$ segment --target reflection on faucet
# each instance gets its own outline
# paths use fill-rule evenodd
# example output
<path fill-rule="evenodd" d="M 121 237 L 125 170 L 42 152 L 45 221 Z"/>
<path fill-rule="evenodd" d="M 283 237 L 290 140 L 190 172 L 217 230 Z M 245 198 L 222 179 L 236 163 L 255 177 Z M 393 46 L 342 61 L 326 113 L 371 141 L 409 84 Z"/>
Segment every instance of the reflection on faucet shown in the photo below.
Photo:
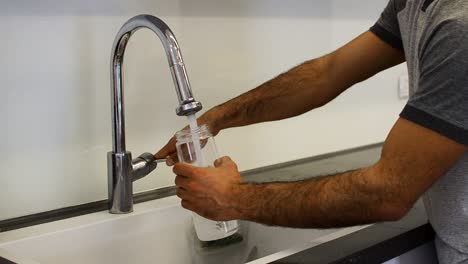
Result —
<path fill-rule="evenodd" d="M 124 105 L 123 92 L 123 81 L 122 77 L 124 53 L 128 42 L 132 34 L 140 28 L 148 28 L 157 34 L 162 43 L 166 53 L 171 71 L 179 103 L 175 113 L 180 116 L 186 116 L 197 112 L 202 109 L 201 103 L 196 101 L 193 97 L 186 71 L 178 43 L 173 33 L 165 23 L 156 17 L 149 15 L 140 15 L 132 18 L 125 23 L 118 33 L 113 44 L 111 60 L 111 96 L 112 120 L 113 150 L 107 154 L 108 162 L 108 182 L 109 212 L 119 214 L 132 212 L 133 208 L 133 181 L 137 180 L 144 177 L 156 168 L 158 162 L 151 153 L 144 153 L 132 161 L 131 152 L 126 150 L 125 139 Z"/>

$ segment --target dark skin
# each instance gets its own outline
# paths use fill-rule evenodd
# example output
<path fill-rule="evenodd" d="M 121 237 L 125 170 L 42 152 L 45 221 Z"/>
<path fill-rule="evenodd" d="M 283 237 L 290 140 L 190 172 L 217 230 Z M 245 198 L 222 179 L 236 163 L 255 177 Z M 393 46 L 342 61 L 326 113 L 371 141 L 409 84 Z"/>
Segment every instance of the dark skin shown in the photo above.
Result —
<path fill-rule="evenodd" d="M 404 216 L 422 194 L 451 168 L 468 149 L 468 147 L 405 119 L 399 118 L 390 132 L 385 142 L 380 160 L 373 166 L 349 172 L 299 182 L 287 183 L 249 184 L 243 182 L 236 165 L 228 156 L 216 160 L 214 168 L 201 168 L 181 163 L 176 163 L 173 170 L 176 175 L 177 194 L 181 199 L 182 206 L 207 218 L 215 220 L 243 219 L 271 225 L 310 228 L 338 227 L 397 220 Z M 351 86 L 404 61 L 403 54 L 385 43 L 370 32 L 366 32 L 338 50 L 320 58 L 306 62 L 246 93 L 210 110 L 199 118 L 199 123 L 208 125 L 215 135 L 223 129 L 263 122 L 283 119 L 299 115 L 328 103 Z M 166 146 L 156 154 L 157 158 L 169 157 L 176 162 L 174 140 L 172 138 Z"/>

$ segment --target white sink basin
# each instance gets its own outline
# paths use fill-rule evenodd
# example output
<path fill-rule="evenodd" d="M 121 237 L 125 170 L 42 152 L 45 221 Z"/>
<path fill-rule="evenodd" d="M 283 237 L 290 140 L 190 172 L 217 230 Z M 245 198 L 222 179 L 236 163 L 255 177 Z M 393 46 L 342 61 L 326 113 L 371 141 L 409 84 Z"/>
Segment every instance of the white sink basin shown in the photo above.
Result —
<path fill-rule="evenodd" d="M 180 207 L 178 198 L 173 196 L 136 205 L 134 213 L 127 215 L 111 215 L 106 212 L 101 212 L 37 226 L 4 233 L 0 233 L 0 256 L 9 257 L 19 262 L 52 264 L 95 263 L 129 264 L 134 263 L 168 263 L 172 264 L 201 263 L 265 263 L 297 252 L 321 243 L 358 230 L 364 227 L 322 230 L 314 229 L 304 230 L 274 227 L 269 227 L 254 223 L 246 222 L 241 222 L 243 241 L 226 246 L 218 247 L 202 248 L 195 236 L 191 223 L 191 213 Z"/>

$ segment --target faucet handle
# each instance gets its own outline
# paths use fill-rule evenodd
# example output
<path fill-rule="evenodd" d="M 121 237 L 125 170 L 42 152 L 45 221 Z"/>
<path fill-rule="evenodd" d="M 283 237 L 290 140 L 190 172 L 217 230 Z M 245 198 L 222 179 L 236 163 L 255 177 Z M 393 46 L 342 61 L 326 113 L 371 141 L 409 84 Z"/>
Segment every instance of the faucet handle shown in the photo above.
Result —
<path fill-rule="evenodd" d="M 162 163 L 166 163 L 167 159 L 157 159 L 153 162 L 159 163 L 157 164 Z"/>
<path fill-rule="evenodd" d="M 157 164 L 161 162 L 165 162 L 165 158 L 164 160 L 160 159 L 156 159 L 153 154 L 147 152 L 142 154 L 136 158 L 132 160 L 132 180 L 135 181 L 140 179 L 144 177 L 154 170 L 157 166 Z"/>

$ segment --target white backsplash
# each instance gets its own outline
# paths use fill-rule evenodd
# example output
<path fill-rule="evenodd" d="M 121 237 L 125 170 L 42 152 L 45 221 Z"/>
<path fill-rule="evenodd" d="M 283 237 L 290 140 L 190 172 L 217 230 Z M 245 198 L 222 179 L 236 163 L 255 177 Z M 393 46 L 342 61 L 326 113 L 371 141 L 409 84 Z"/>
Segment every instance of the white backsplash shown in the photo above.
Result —
<path fill-rule="evenodd" d="M 379 15 L 387 1 L 366 0 L 359 4 L 341 0 L 304 0 L 286 1 L 272 0 L 238 1 L 190 0 L 82 1 L 0 1 L 0 23 L 3 29 L 0 39 L 0 118 L 2 122 L 0 133 L 0 220 L 103 199 L 107 196 L 106 152 L 111 149 L 109 66 L 110 49 L 116 32 L 129 17 L 141 13 L 149 13 L 160 17 L 171 27 L 179 41 L 195 97 L 208 109 L 254 87 L 303 61 L 330 52 L 370 27 Z M 224 131 L 216 139 L 222 154 L 230 155 L 244 170 L 362 145 L 383 141 L 405 102 L 397 98 L 398 77 L 403 65 L 358 85 L 326 107 L 293 119 Z M 155 35 L 142 29 L 133 37 L 127 50 L 125 65 L 125 91 L 127 147 L 135 156 L 145 151 L 156 152 L 176 130 L 185 125 L 186 119 L 175 115 L 176 97 L 163 48 Z M 170 168 L 162 167 L 135 184 L 135 192 L 174 184 Z"/>

